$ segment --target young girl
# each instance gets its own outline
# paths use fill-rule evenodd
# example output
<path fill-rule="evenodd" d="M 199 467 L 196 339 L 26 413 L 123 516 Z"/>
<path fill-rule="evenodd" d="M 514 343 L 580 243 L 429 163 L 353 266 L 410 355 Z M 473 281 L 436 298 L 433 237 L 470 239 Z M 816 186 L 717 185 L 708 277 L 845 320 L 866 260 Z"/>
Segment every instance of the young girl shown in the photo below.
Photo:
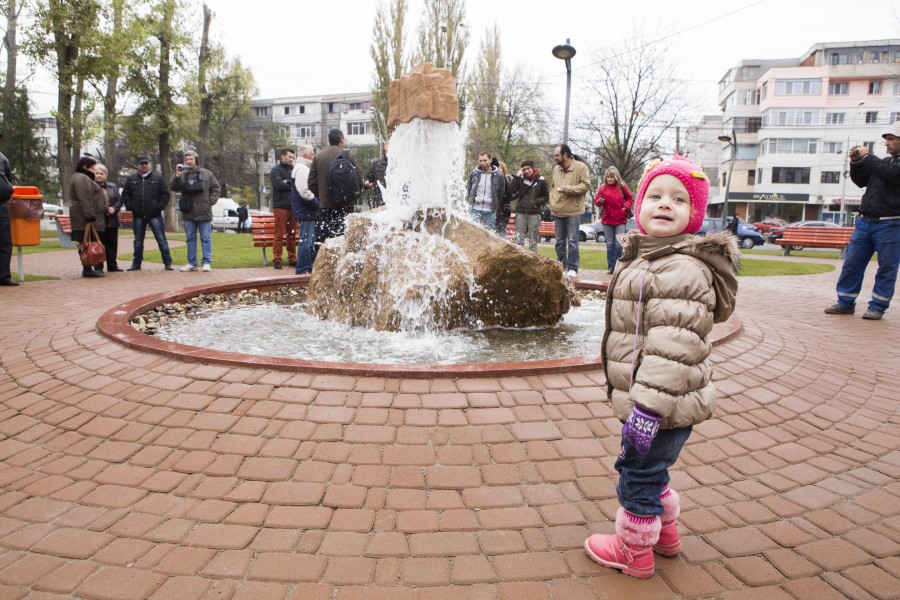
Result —
<path fill-rule="evenodd" d="M 735 238 L 725 231 L 695 238 L 704 218 L 709 192 L 708 178 L 692 161 L 676 155 L 673 159 L 649 166 L 639 187 L 636 206 L 638 230 L 623 237 L 624 252 L 609 287 L 606 309 L 606 328 L 602 344 L 603 366 L 607 377 L 608 393 L 615 415 L 623 422 L 622 449 L 615 465 L 620 477 L 617 489 L 620 506 L 616 514 L 615 535 L 592 534 L 583 544 L 592 560 L 640 579 L 654 575 L 654 551 L 670 557 L 682 550 L 676 520 L 680 510 L 678 493 L 669 488 L 668 469 L 676 460 L 694 425 L 712 417 L 715 406 L 715 392 L 711 380 L 709 333 L 714 323 L 725 321 L 734 310 L 739 252 Z"/>
<path fill-rule="evenodd" d="M 626 224 L 629 217 L 627 212 L 633 208 L 633 199 L 630 191 L 615 167 L 609 167 L 605 173 L 604 183 L 599 187 L 594 203 L 602 210 L 601 222 L 607 247 L 608 274 L 612 274 L 623 249 L 616 238 L 626 232 Z"/>

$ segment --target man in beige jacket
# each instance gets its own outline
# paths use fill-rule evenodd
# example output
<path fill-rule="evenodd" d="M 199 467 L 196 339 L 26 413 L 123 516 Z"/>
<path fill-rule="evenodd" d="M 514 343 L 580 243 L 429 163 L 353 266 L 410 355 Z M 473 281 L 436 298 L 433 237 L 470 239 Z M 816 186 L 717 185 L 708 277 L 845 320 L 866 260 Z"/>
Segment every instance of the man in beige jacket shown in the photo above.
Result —
<path fill-rule="evenodd" d="M 553 169 L 549 203 L 555 223 L 557 258 L 563 265 L 567 277 L 574 278 L 577 274 L 579 266 L 579 248 L 578 233 L 582 215 L 584 211 L 585 196 L 590 188 L 590 177 L 587 165 L 574 157 L 569 146 L 562 143 L 554 149 L 554 158 L 557 164 Z"/>

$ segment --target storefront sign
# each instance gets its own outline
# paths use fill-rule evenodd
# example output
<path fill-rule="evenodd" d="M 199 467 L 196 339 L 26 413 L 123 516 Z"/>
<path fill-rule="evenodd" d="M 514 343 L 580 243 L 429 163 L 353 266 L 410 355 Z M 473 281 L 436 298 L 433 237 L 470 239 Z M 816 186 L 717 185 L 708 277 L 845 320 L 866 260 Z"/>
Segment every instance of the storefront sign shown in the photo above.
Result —
<path fill-rule="evenodd" d="M 729 201 L 734 200 L 752 202 L 801 202 L 805 203 L 809 201 L 809 194 L 789 193 L 772 193 L 750 192 L 731 192 L 728 197 Z"/>

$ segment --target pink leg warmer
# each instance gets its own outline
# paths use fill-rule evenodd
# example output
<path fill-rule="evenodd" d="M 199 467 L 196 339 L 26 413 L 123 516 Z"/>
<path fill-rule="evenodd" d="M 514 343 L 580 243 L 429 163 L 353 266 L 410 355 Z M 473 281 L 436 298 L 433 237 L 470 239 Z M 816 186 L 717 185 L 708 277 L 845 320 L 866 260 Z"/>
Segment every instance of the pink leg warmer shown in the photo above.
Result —
<path fill-rule="evenodd" d="M 680 497 L 675 491 L 666 486 L 663 490 L 660 496 L 664 511 L 660 518 L 663 523 L 668 523 L 676 520 L 680 513 Z"/>
<path fill-rule="evenodd" d="M 616 532 L 624 543 L 635 549 L 652 547 L 658 541 L 661 525 L 660 518 L 654 515 L 648 516 L 633 515 L 621 507 L 617 511 L 615 524 Z"/>

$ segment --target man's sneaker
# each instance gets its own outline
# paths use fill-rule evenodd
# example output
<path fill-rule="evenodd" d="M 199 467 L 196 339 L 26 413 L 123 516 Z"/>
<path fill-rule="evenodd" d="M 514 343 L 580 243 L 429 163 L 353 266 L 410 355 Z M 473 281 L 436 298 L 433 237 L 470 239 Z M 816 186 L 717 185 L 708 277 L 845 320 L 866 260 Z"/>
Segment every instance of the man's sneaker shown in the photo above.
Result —
<path fill-rule="evenodd" d="M 283 268 L 282 261 L 280 260 L 275 260 L 273 263 L 274 270 L 275 269 L 279 269 L 279 270 Z"/>
<path fill-rule="evenodd" d="M 577 272 L 573 270 L 568 270 L 565 274 L 567 278 L 572 279 L 573 279 L 577 276 Z"/>
<path fill-rule="evenodd" d="M 166 271 L 174 271 L 174 267 L 170 264 L 166 264 L 165 267 L 164 267 Z"/>
<path fill-rule="evenodd" d="M 875 310 L 869 309 L 863 314 L 862 318 L 868 320 L 881 320 L 883 316 L 882 312 Z"/>
<path fill-rule="evenodd" d="M 830 306 L 823 311 L 827 314 L 847 314 L 851 315 L 855 313 L 855 306 L 847 307 L 839 304 L 835 304 Z"/>
<path fill-rule="evenodd" d="M 182 272 L 186 272 L 197 271 L 197 266 L 188 264 L 180 268 L 181 273 Z"/>
<path fill-rule="evenodd" d="M 204 263 L 202 266 L 202 270 L 203 272 L 207 272 L 211 271 L 211 265 L 208 263 Z"/>
<path fill-rule="evenodd" d="M 141 270 L 141 265 L 137 264 L 132 264 L 131 266 L 126 269 L 126 271 L 137 271 Z"/>

